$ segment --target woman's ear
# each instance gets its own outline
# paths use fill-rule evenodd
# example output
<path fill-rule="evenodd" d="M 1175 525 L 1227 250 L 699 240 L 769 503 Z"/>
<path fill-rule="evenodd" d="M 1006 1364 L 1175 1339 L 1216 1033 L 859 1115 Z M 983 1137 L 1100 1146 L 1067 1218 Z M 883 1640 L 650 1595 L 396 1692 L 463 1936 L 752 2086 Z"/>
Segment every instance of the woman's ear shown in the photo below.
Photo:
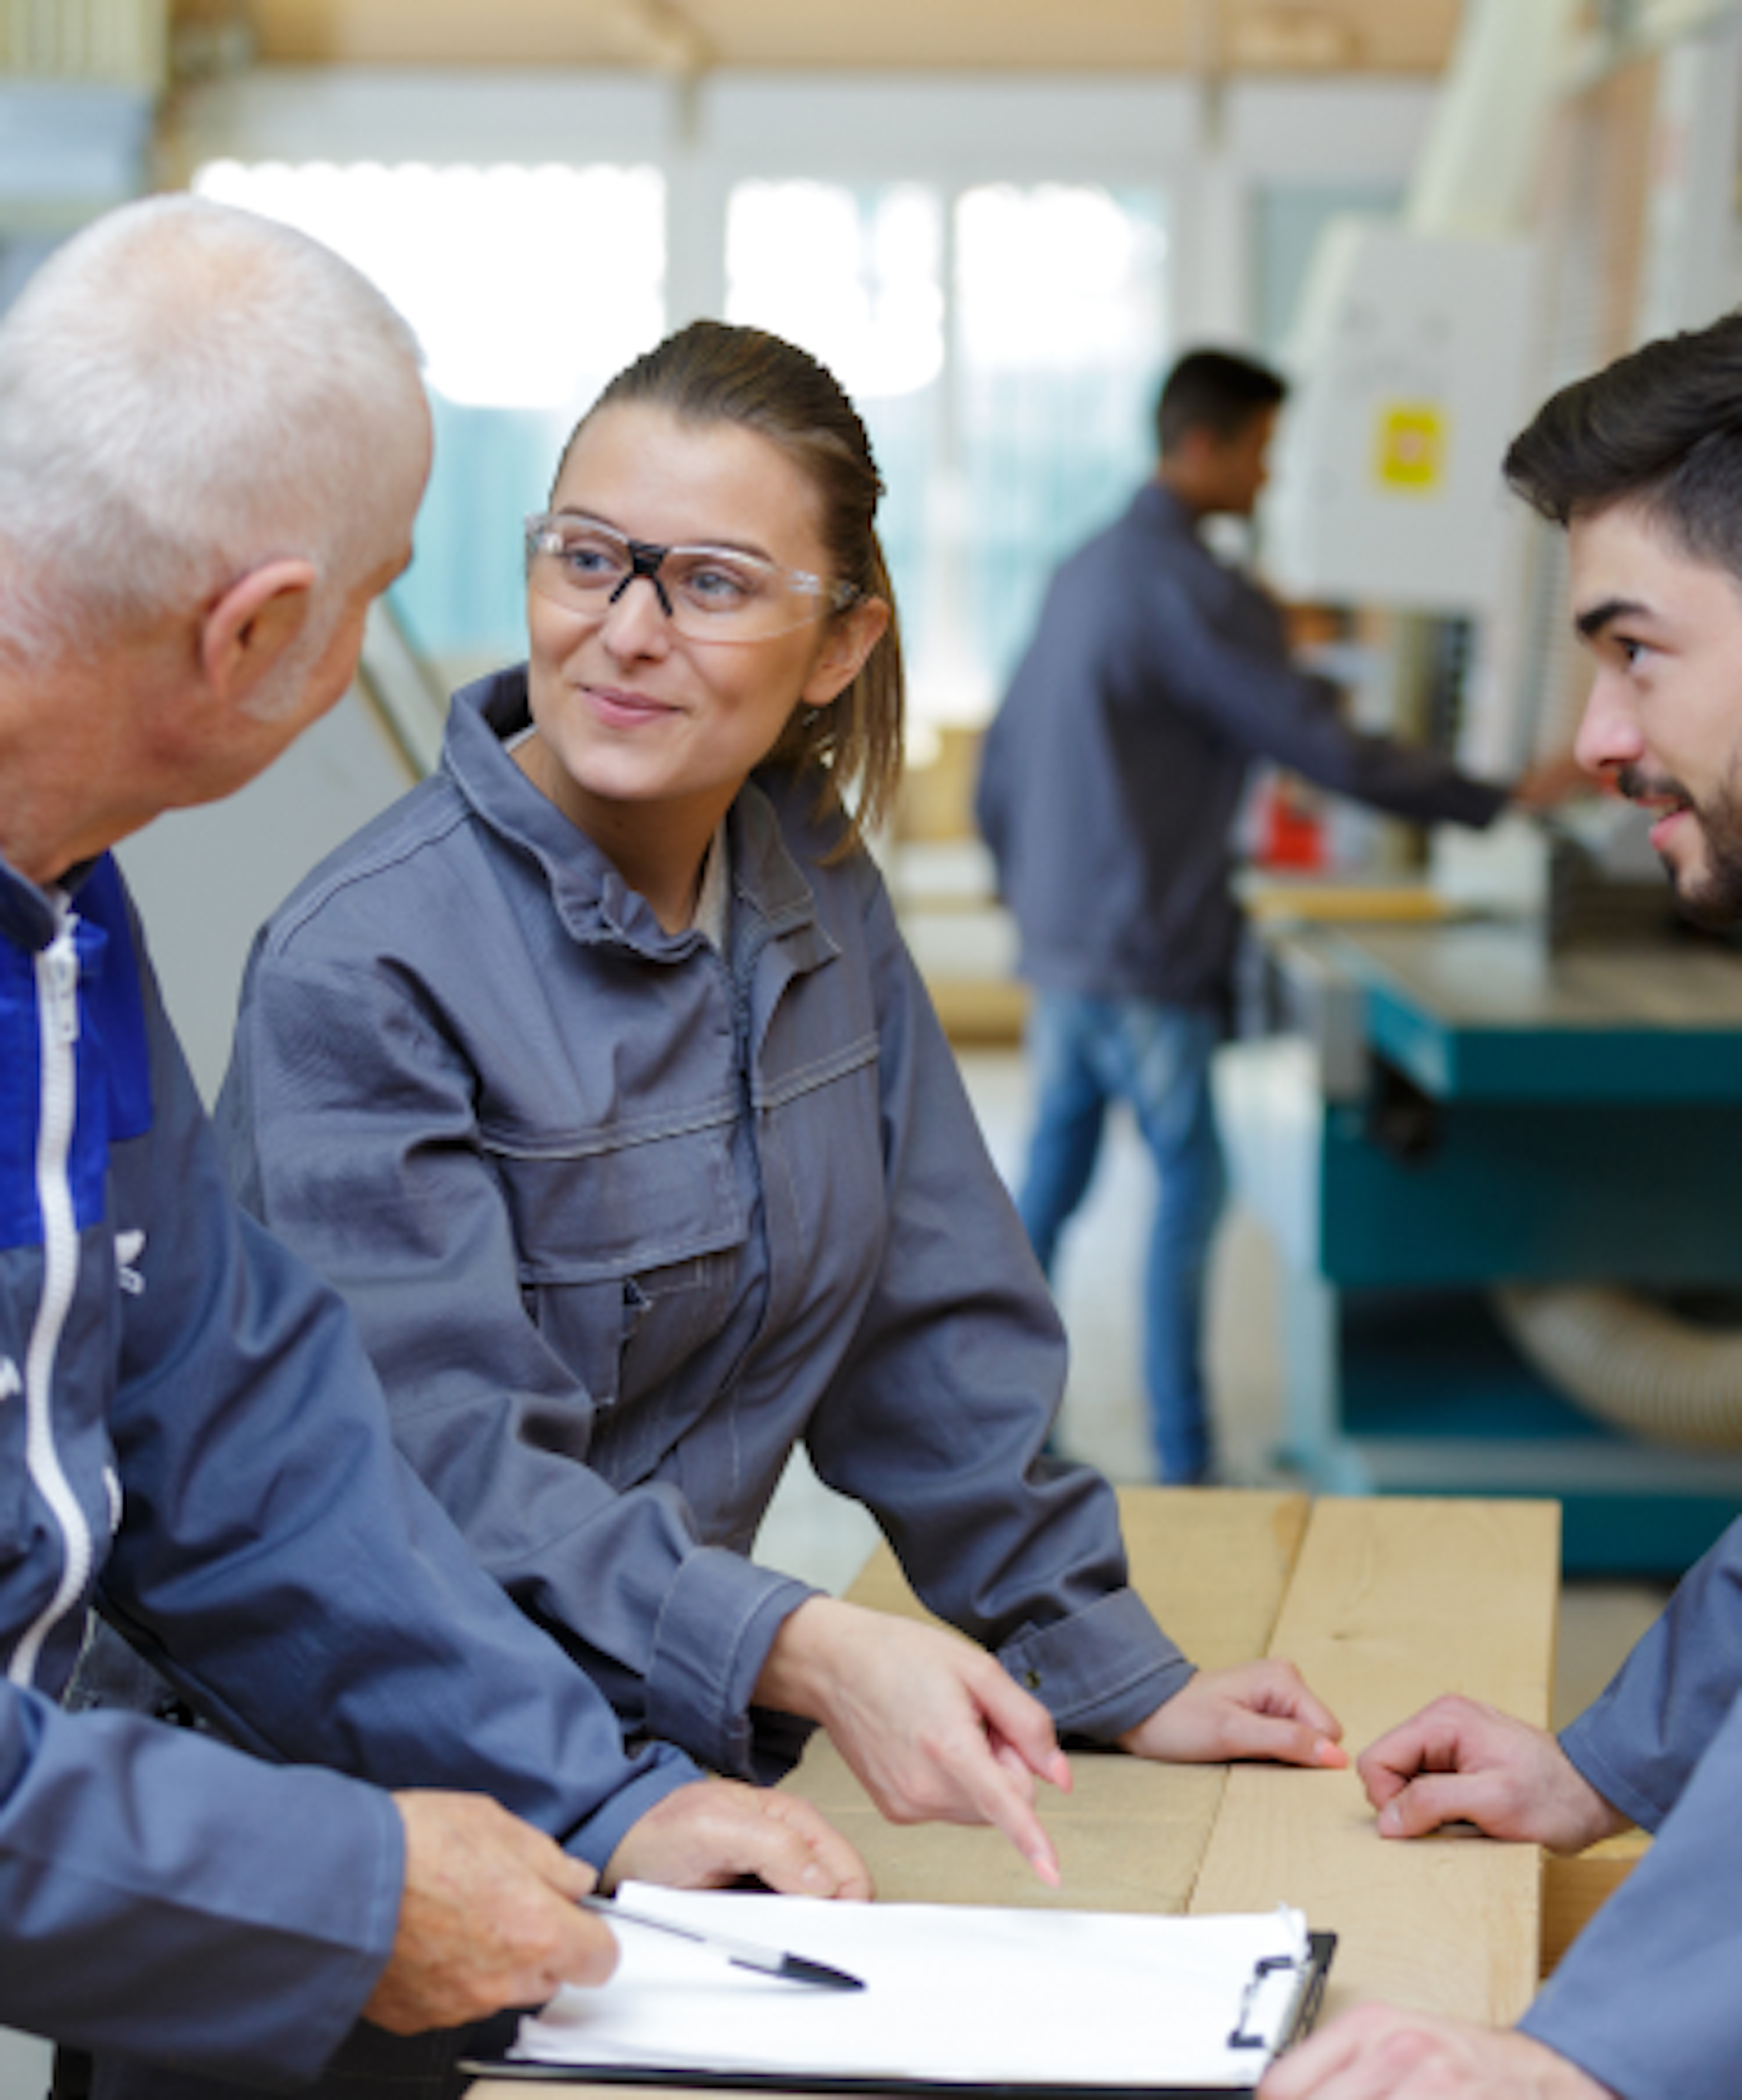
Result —
<path fill-rule="evenodd" d="M 800 703 L 817 709 L 827 705 L 849 687 L 889 625 L 890 608 L 882 598 L 871 598 L 861 600 L 828 624 L 821 647 L 800 696 Z"/>

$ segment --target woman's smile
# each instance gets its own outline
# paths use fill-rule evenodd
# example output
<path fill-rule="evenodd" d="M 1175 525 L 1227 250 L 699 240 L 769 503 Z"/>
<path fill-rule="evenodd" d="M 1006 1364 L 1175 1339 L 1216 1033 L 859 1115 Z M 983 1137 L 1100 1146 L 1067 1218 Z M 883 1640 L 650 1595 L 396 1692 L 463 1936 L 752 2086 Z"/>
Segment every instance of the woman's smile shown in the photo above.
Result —
<path fill-rule="evenodd" d="M 580 682 L 580 689 L 602 725 L 608 727 L 629 729 L 667 720 L 684 712 L 681 708 L 640 690 L 620 687 L 585 679 Z"/>

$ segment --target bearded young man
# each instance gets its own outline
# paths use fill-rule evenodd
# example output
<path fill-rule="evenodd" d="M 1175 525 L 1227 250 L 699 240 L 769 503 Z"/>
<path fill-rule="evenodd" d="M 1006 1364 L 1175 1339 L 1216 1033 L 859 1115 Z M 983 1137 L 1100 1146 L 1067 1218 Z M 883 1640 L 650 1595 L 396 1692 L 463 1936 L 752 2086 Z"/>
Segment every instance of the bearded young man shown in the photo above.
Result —
<path fill-rule="evenodd" d="M 1375 2005 L 1356 2008 L 1278 2064 L 1259 2088 L 1267 2100 L 1719 2100 L 1736 2092 L 1741 2055 L 1742 1818 L 1742 1521 L 1696 1566 L 1601 1696 L 1559 1736 L 1459 1697 L 1440 1700 L 1370 1746 L 1359 1766 L 1385 1837 L 1417 1838 L 1454 1820 L 1475 1824 L 1490 1835 L 1573 1852 L 1634 1822 L 1656 1834 L 1643 1863 L 1579 1938 L 1515 2031 L 1502 2032 Z M 1652 344 L 1554 396 L 1508 452 L 1506 473 L 1515 490 L 1570 536 L 1572 621 L 1594 660 L 1595 676 L 1576 749 L 1584 766 L 1657 814 L 1651 835 L 1685 913 L 1708 926 L 1742 923 L 1742 314 Z"/>

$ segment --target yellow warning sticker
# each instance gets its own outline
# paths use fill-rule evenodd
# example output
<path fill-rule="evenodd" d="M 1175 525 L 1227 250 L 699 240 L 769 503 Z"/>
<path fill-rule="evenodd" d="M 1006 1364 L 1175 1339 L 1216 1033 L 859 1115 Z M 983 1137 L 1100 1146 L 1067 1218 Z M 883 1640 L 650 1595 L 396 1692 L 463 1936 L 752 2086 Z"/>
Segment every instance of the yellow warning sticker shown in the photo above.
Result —
<path fill-rule="evenodd" d="M 1416 401 L 1384 403 L 1378 411 L 1376 467 L 1378 479 L 1384 488 L 1402 492 L 1423 494 L 1436 491 L 1444 473 L 1447 431 L 1445 415 L 1435 403 Z"/>

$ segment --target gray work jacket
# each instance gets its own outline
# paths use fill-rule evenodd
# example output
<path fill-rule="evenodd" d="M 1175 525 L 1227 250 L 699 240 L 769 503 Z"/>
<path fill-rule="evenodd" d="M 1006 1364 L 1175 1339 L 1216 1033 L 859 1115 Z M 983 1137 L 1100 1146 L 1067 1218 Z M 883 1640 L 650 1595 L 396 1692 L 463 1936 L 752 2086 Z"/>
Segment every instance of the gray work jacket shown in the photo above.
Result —
<path fill-rule="evenodd" d="M 1281 613 L 1266 593 L 1202 542 L 1190 514 L 1165 487 L 1148 484 L 1123 516 L 1068 559 L 1052 579 L 1034 634 L 985 741 L 976 811 L 1019 932 L 1021 972 L 1043 989 L 1100 998 L 1137 998 L 1219 1010 L 1227 1004 L 1240 914 L 1232 890 L 1233 825 L 1255 761 L 1271 760 L 1325 788 L 1411 819 L 1486 825 L 1506 803 L 1505 790 L 1463 774 L 1438 753 L 1354 732 L 1339 717 L 1334 687 L 1291 666 Z"/>
<path fill-rule="evenodd" d="M 1669 1605 L 1596 1702 L 1561 1736 L 1571 1760 L 1605 1798 L 1656 1837 L 1647 1855 L 1581 1934 L 1521 2025 L 1628 2100 L 1731 2100 L 1742 2080 L 1742 1522 L 1735 1523 L 1682 1581 Z"/>
<path fill-rule="evenodd" d="M 527 722 L 524 672 L 486 678 L 456 697 L 440 770 L 315 871 L 267 924 L 251 960 L 219 1119 L 243 1200 L 333 1280 L 356 1311 L 406 1451 L 496 1578 L 593 1670 L 624 1718 L 727 1772 L 767 1778 L 785 1768 L 802 1739 L 791 1720 L 752 1710 L 752 1689 L 778 1625 L 811 1591 L 745 1557 L 791 1450 L 802 1441 L 822 1480 L 875 1513 L 921 1595 L 938 1614 L 993 1650 L 1069 1731 L 1109 1738 L 1143 1718 L 1191 1674 L 1131 1588 L 1112 1491 L 1095 1473 L 1040 1457 L 1065 1371 L 1062 1330 L 869 857 L 823 864 L 832 836 L 809 821 L 814 789 L 771 772 L 746 786 L 729 815 L 732 893 L 727 955 L 694 930 L 668 934 L 602 853 L 525 779 L 503 743 Z"/>

